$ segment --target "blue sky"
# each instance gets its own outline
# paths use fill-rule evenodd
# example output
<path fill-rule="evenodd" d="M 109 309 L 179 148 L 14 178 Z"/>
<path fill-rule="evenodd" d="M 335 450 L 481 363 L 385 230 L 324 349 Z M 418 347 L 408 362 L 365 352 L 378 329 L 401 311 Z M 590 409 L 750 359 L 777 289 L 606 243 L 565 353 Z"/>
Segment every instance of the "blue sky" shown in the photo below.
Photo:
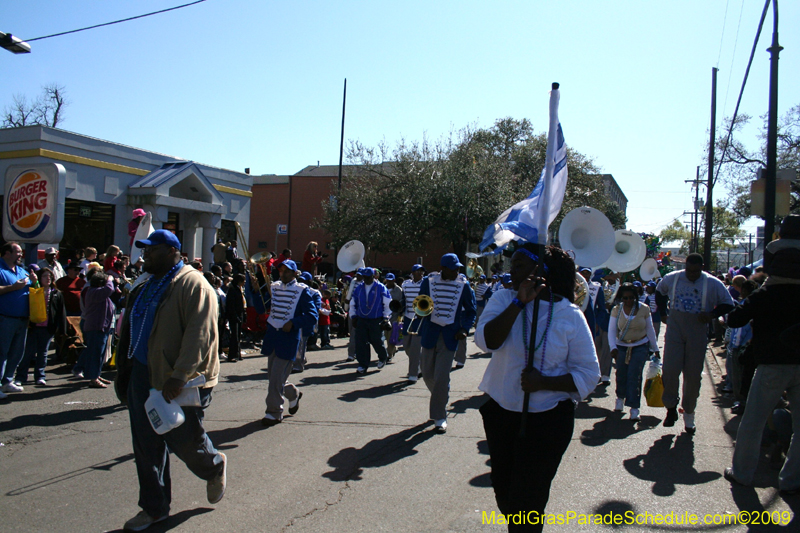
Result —
<path fill-rule="evenodd" d="M 718 118 L 732 114 L 764 1 L 760 0 L 580 1 L 297 2 L 210 0 L 194 6 L 122 24 L 31 43 L 31 55 L 0 54 L 0 108 L 10 103 L 14 94 L 36 95 L 50 81 L 66 86 L 70 103 L 63 129 L 234 170 L 250 167 L 253 174 L 292 174 L 310 164 L 338 164 L 343 78 L 348 80 L 346 139 L 373 145 L 382 140 L 437 138 L 468 125 L 487 127 L 501 117 L 529 118 L 538 132 L 546 129 L 550 82 L 561 82 L 560 116 L 568 145 L 594 158 L 603 171 L 614 175 L 628 198 L 629 228 L 654 233 L 690 208 L 693 193 L 687 183 L 702 160 L 710 119 L 711 69 L 718 66 Z M 182 0 L 93 1 L 89 0 L 29 0 L 0 3 L 0 31 L 32 38 L 175 6 Z M 781 46 L 779 108 L 781 114 L 800 101 L 800 32 L 792 30 L 800 21 L 800 1 L 780 2 Z M 772 17 L 770 12 L 757 50 L 741 109 L 757 118 L 767 111 L 769 57 Z M 744 139 L 756 143 L 754 127 Z M 754 232 L 755 219 L 744 226 Z"/>

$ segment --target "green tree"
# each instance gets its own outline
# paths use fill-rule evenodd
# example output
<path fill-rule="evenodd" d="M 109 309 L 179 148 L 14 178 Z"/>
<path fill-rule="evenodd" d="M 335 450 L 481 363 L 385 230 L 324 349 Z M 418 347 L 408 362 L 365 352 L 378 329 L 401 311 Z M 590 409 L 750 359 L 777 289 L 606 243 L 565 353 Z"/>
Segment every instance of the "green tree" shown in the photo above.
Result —
<path fill-rule="evenodd" d="M 482 129 L 469 126 L 436 142 L 425 139 L 419 143 L 402 140 L 391 150 L 383 143 L 373 148 L 358 142 L 351 143 L 348 152 L 349 172 L 344 176 L 341 194 L 334 188 L 332 192 L 338 201 L 324 204 L 324 218 L 316 224 L 332 234 L 338 244 L 354 238 L 370 243 L 372 250 L 380 252 L 401 252 L 418 250 L 435 238 L 450 242 L 454 251 L 463 255 L 467 245 L 479 243 L 486 228 L 507 208 L 526 197 L 535 186 L 544 166 L 547 140 L 545 133 L 535 134 L 530 121 L 505 118 L 496 121 L 492 128 Z M 561 214 L 551 228 L 556 229 L 563 215 L 574 207 L 589 205 L 606 213 L 616 227 L 623 227 L 626 219 L 617 206 L 606 197 L 600 171 L 590 158 L 568 147 L 568 184 Z"/>
<path fill-rule="evenodd" d="M 752 149 L 738 139 L 752 120 L 751 116 L 743 114 L 738 116 L 733 128 L 730 140 L 724 135 L 716 142 L 715 155 L 717 161 L 723 160 L 717 180 L 725 186 L 727 194 L 723 203 L 736 217 L 741 222 L 750 217 L 750 183 L 755 180 L 758 168 L 766 168 L 767 115 L 762 115 L 762 126 L 758 137 L 760 142 L 758 147 Z M 793 107 L 781 117 L 778 124 L 777 169 L 800 169 L 800 104 Z M 792 213 L 800 213 L 800 186 L 794 181 L 791 186 L 790 209 Z M 731 123 L 730 119 L 725 119 L 721 131 L 727 132 Z"/>
<path fill-rule="evenodd" d="M 712 250 L 724 250 L 736 248 L 736 239 L 743 238 L 746 232 L 741 229 L 739 220 L 735 214 L 720 204 L 713 209 L 712 236 Z M 691 231 L 684 226 L 677 218 L 660 232 L 659 237 L 663 243 L 674 242 L 680 243 L 680 254 L 687 254 L 691 250 L 692 242 Z M 701 230 L 698 240 L 698 252 L 703 250 L 705 238 Z"/>

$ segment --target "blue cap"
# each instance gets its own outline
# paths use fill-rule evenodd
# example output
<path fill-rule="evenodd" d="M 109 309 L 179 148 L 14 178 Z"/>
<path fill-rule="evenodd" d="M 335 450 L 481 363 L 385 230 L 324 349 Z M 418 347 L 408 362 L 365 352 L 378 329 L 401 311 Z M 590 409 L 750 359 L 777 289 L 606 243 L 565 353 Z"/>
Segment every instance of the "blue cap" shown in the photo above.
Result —
<path fill-rule="evenodd" d="M 395 280 L 395 275 L 392 273 L 387 273 L 385 277 L 385 280 L 389 281 L 390 280 Z"/>
<path fill-rule="evenodd" d="M 653 280 L 652 280 L 647 283 L 648 288 L 649 287 L 656 287 L 657 285 L 657 283 Z"/>
<path fill-rule="evenodd" d="M 374 269 L 370 267 L 364 267 L 358 271 L 359 274 L 365 277 L 374 277 Z"/>
<path fill-rule="evenodd" d="M 181 244 L 177 237 L 171 231 L 161 229 L 153 232 L 145 239 L 136 241 L 135 244 L 137 248 L 143 248 L 147 246 L 153 246 L 162 244 L 166 244 L 179 250 L 181 249 Z"/>
<path fill-rule="evenodd" d="M 27 266 L 27 270 L 30 272 L 40 271 L 40 267 L 37 264 L 33 263 Z"/>
<path fill-rule="evenodd" d="M 588 267 L 579 267 L 578 272 L 587 272 L 592 273 L 592 269 Z"/>
<path fill-rule="evenodd" d="M 504 274 L 502 277 L 502 282 L 503 284 L 507 284 L 512 282 L 510 274 Z"/>
<path fill-rule="evenodd" d="M 420 264 L 414 264 L 411 269 L 411 272 L 415 272 L 419 270 L 424 270 L 424 267 Z"/>
<path fill-rule="evenodd" d="M 289 259 L 285 260 L 277 266 L 284 266 L 293 271 L 297 271 L 297 267 L 296 263 L 292 260 Z"/>
<path fill-rule="evenodd" d="M 742 275 L 746 277 L 748 277 L 752 274 L 752 270 L 748 267 L 746 266 L 742 266 L 738 271 L 738 275 Z"/>
<path fill-rule="evenodd" d="M 634 281 L 633 284 L 634 287 L 641 287 L 643 286 L 641 282 L 639 281 Z"/>
<path fill-rule="evenodd" d="M 492 277 L 492 279 L 496 280 L 500 278 L 501 277 L 497 274 L 493 274 Z"/>
<path fill-rule="evenodd" d="M 313 280 L 313 276 L 310 272 L 304 271 L 303 271 L 300 276 L 303 279 L 307 281 L 311 281 Z"/>
<path fill-rule="evenodd" d="M 442 256 L 441 261 L 441 266 L 454 270 L 464 266 L 464 265 L 460 263 L 458 258 L 456 254 L 452 253 L 449 253 Z"/>
<path fill-rule="evenodd" d="M 484 280 L 486 279 L 486 276 L 482 274 L 482 275 L 479 276 L 479 279 Z"/>

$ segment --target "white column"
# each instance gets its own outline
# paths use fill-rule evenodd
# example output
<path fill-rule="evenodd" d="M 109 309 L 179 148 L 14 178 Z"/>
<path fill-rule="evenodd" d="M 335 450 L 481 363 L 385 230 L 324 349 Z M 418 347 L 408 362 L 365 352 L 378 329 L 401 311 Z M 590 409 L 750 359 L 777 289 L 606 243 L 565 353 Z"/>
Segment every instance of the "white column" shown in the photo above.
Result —
<path fill-rule="evenodd" d="M 217 231 L 221 226 L 221 216 L 217 214 L 203 214 L 198 217 L 199 223 L 202 228 L 202 242 L 201 255 L 204 268 L 209 268 L 213 261 L 213 256 L 211 249 L 216 243 Z"/>
<path fill-rule="evenodd" d="M 182 251 L 187 255 L 189 263 L 197 257 L 196 252 L 196 238 L 197 226 L 193 225 L 188 225 L 184 227 L 183 234 Z"/>

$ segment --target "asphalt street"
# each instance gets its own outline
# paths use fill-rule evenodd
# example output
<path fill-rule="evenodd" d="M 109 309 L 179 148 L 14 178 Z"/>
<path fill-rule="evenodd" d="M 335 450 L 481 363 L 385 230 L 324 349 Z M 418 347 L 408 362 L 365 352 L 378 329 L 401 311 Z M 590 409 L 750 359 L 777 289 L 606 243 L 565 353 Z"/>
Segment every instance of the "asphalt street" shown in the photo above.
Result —
<path fill-rule="evenodd" d="M 222 363 L 221 377 L 206 415 L 206 427 L 215 445 L 229 456 L 228 490 L 217 506 L 206 502 L 205 482 L 195 478 L 175 456 L 171 463 L 173 495 L 171 517 L 147 531 L 272 532 L 495 532 L 507 530 L 504 525 L 484 523 L 497 511 L 489 477 L 488 452 L 478 408 L 485 399 L 477 388 L 490 356 L 479 352 L 470 337 L 467 367 L 452 372 L 447 434 L 436 435 L 427 415 L 429 394 L 423 382 L 407 385 L 407 357 L 399 351 L 393 364 L 358 377 L 355 363 L 346 363 L 346 339 L 334 340 L 335 350 L 310 352 L 307 370 L 290 378 L 305 392 L 298 412 L 273 428 L 261 427 L 267 386 L 265 358 L 251 351 L 242 363 Z M 730 462 L 738 419 L 729 413 L 730 400 L 717 393 L 722 361 L 709 348 L 694 438 L 683 432 L 682 420 L 672 429 L 660 425 L 665 409 L 642 407 L 642 421 L 635 425 L 626 414 L 614 413 L 614 387 L 601 387 L 577 408 L 575 433 L 553 485 L 547 512 L 570 523 L 545 527 L 545 531 L 800 531 L 800 496 L 781 496 L 777 490 L 777 472 L 763 456 L 754 488 L 732 487 L 721 475 Z M 130 440 L 128 415 L 111 390 L 90 389 L 73 380 L 68 367 L 49 367 L 47 388 L 29 385 L 0 404 L 0 532 L 58 531 L 63 532 L 119 531 L 125 521 L 137 513 L 138 486 Z M 626 516 L 662 515 L 669 525 L 605 524 L 579 522 L 590 514 L 627 520 Z M 749 522 L 767 519 L 764 510 L 784 525 L 703 525 L 702 520 L 724 522 L 747 514 Z M 699 525 L 677 525 L 687 514 L 698 515 Z"/>

